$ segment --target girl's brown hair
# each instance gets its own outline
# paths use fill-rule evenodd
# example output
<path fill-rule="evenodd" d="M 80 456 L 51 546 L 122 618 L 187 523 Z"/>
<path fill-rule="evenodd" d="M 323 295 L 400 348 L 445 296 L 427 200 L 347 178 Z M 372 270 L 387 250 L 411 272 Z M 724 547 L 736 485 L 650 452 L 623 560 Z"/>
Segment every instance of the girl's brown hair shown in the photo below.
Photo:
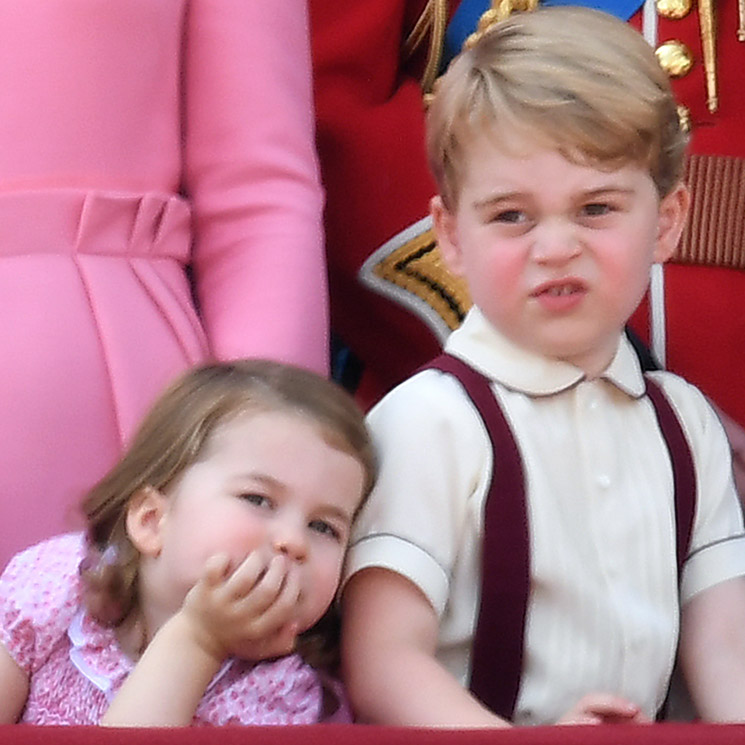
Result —
<path fill-rule="evenodd" d="M 372 488 L 376 469 L 373 448 L 361 413 L 351 396 L 335 384 L 307 370 L 265 360 L 248 360 L 208 365 L 191 370 L 166 390 L 149 412 L 121 460 L 85 497 L 82 508 L 87 519 L 89 552 L 80 569 L 85 589 L 86 604 L 90 613 L 104 624 L 117 626 L 138 606 L 137 586 L 139 555 L 127 536 L 126 515 L 131 498 L 142 489 L 153 488 L 165 492 L 188 467 L 199 460 L 212 433 L 222 424 L 240 414 L 252 411 L 274 411 L 298 414 L 315 423 L 328 444 L 355 457 L 365 469 L 365 484 L 362 502 Z"/>

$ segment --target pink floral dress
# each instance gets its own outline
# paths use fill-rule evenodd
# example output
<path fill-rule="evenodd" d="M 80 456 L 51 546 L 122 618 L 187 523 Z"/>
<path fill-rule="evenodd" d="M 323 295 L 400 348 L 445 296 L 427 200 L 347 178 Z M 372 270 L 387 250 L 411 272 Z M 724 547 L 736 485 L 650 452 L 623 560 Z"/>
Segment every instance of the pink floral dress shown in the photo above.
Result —
<path fill-rule="evenodd" d="M 81 609 L 81 591 L 78 568 L 84 552 L 83 535 L 76 533 L 59 536 L 30 548 L 14 557 L 0 578 L 0 639 L 19 666 L 28 673 L 30 685 L 27 703 L 20 721 L 36 724 L 97 724 L 134 665 L 120 648 L 113 630 L 98 623 Z M 309 724 L 318 722 L 322 716 L 323 685 L 318 673 L 296 654 L 257 664 L 235 659 L 227 661 L 209 686 L 196 712 L 194 725 L 256 724 Z"/>

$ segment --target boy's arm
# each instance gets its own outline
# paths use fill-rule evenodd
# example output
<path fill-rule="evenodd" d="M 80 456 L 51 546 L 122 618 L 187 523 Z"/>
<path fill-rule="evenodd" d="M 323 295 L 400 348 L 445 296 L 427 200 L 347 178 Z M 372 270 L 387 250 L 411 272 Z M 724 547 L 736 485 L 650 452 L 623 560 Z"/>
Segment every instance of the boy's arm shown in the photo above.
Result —
<path fill-rule="evenodd" d="M 459 727 L 493 727 L 510 725 L 485 708 L 448 673 L 435 658 L 438 624 L 436 613 L 422 592 L 405 577 L 386 569 L 368 568 L 354 575 L 344 590 L 342 607 L 343 615 L 342 654 L 344 676 L 356 715 L 364 722 L 393 725 Z"/>
<path fill-rule="evenodd" d="M 28 696 L 29 683 L 27 674 L 22 670 L 11 656 L 4 645 L 0 643 L 0 724 L 12 724 L 17 722 L 22 712 Z"/>
<path fill-rule="evenodd" d="M 745 577 L 737 577 L 717 584 L 695 595 L 682 609 L 680 648 L 681 662 L 691 695 L 700 715 L 704 720 L 723 722 L 745 721 Z"/>
<path fill-rule="evenodd" d="M 414 584 L 404 577 L 387 569 L 367 568 L 354 575 L 347 584 L 342 599 L 343 620 L 342 655 L 344 678 L 355 712 L 362 722 L 402 726 L 475 727 L 508 727 L 512 725 L 484 707 L 445 670 L 435 658 L 438 619 L 430 603 Z M 637 706 L 622 697 L 610 693 L 592 692 L 581 699 L 559 720 L 558 724 L 600 724 L 608 722 L 647 722 Z"/>

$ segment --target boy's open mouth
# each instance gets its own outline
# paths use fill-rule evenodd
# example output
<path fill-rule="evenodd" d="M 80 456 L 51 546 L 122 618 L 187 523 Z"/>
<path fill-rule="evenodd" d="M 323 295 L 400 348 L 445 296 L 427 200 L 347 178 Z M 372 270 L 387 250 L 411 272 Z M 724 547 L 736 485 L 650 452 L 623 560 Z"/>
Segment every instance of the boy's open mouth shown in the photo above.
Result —
<path fill-rule="evenodd" d="M 579 279 L 574 278 L 547 282 L 536 287 L 530 295 L 544 311 L 552 314 L 557 313 L 563 314 L 573 311 L 579 307 L 587 293 L 587 285 Z"/>
<path fill-rule="evenodd" d="M 578 293 L 583 293 L 587 290 L 585 285 L 582 281 L 571 279 L 573 280 L 564 280 L 556 282 L 551 282 L 545 283 L 539 286 L 531 293 L 531 297 L 538 297 L 542 296 L 555 297 L 560 297 L 569 296 Z"/>

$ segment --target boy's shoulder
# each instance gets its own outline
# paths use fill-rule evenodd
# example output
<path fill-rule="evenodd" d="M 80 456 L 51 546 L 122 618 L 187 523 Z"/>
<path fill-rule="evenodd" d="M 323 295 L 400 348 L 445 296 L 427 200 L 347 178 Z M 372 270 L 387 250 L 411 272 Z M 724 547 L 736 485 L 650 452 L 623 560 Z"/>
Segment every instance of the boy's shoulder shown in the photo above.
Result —
<path fill-rule="evenodd" d="M 685 430 L 693 430 L 688 434 L 694 434 L 698 428 L 709 425 L 711 421 L 718 421 L 717 416 L 711 404 L 701 390 L 681 376 L 668 371 L 651 371 L 644 374 L 659 385 L 670 402 L 679 418 Z"/>
<path fill-rule="evenodd" d="M 368 419 L 372 426 L 382 419 L 396 419 L 402 422 L 408 421 L 415 425 L 430 423 L 462 416 L 469 418 L 469 409 L 473 408 L 471 401 L 457 378 L 450 374 L 437 369 L 429 368 L 425 365 L 386 394 L 369 412 Z"/>
<path fill-rule="evenodd" d="M 488 435 L 482 417 L 469 396 L 454 376 L 436 369 L 422 369 L 390 391 L 368 414 L 367 421 L 382 462 L 411 463 L 431 464 L 433 460 L 441 458 L 475 461 L 479 467 L 490 452 Z"/>

